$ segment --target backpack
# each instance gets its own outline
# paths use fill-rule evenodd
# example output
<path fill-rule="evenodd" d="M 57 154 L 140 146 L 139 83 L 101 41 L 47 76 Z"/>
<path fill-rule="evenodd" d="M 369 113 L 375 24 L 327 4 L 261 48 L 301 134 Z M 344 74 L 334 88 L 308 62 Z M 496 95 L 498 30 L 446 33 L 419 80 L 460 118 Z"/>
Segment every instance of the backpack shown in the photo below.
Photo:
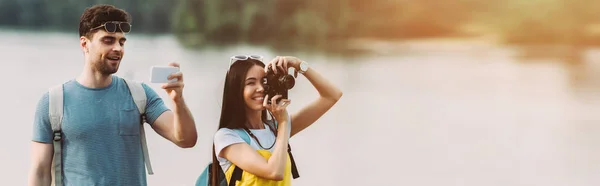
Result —
<path fill-rule="evenodd" d="M 196 186 L 210 186 L 210 179 L 211 175 L 212 161 L 210 161 L 206 166 L 203 171 L 197 179 L 195 185 Z M 291 147 L 288 143 L 288 153 L 290 157 L 292 166 L 292 174 L 294 179 L 298 178 L 299 176 L 296 165 L 291 152 Z M 235 181 L 228 183 L 225 174 L 220 170 L 219 182 L 219 186 L 235 186 Z M 242 129 L 232 129 L 248 144 L 250 144 L 250 137 L 248 133 Z M 231 180 L 240 180 L 243 172 L 240 168 L 236 166 L 233 171 L 232 175 Z M 269 126 L 273 124 L 277 129 L 277 122 L 268 122 Z M 274 121 L 272 120 L 266 120 L 269 121 Z"/>
<path fill-rule="evenodd" d="M 63 83 L 50 88 L 49 91 L 49 115 L 51 126 L 53 133 L 53 142 L 54 150 L 52 170 L 53 178 L 55 186 L 63 186 L 62 167 L 62 132 L 61 128 L 63 116 L 64 97 L 63 88 Z M 148 174 L 152 176 L 153 172 L 148 153 L 144 128 L 144 123 L 146 123 L 145 113 L 146 99 L 145 91 L 141 83 L 122 78 L 126 83 L 140 114 L 140 137 L 144 159 Z"/>

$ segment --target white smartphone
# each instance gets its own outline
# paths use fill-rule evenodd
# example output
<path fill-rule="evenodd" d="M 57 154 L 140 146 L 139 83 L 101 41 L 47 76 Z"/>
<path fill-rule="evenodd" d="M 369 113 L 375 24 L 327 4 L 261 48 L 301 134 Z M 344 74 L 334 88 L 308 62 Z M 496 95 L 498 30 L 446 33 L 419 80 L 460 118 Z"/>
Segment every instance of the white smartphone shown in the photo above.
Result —
<path fill-rule="evenodd" d="M 166 83 L 175 82 L 178 80 L 175 78 L 171 80 L 168 80 L 168 78 L 171 74 L 179 72 L 179 68 L 178 67 L 166 66 L 152 66 L 151 71 L 151 83 Z"/>

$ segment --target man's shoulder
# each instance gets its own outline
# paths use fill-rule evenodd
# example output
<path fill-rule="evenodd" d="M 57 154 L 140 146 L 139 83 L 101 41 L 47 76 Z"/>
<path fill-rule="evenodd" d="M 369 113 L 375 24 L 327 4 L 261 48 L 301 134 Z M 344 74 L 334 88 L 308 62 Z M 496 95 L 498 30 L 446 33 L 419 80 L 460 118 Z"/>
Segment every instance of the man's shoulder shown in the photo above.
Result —
<path fill-rule="evenodd" d="M 55 82 L 55 83 L 50 85 L 46 90 L 46 94 L 48 94 L 50 90 L 57 89 L 57 88 L 61 88 L 63 92 L 66 92 L 73 91 L 73 89 L 77 87 L 76 83 L 74 79 L 70 79 L 72 80 L 65 80 L 61 82 Z"/>
<path fill-rule="evenodd" d="M 143 82 L 144 81 L 140 81 L 128 78 L 117 76 L 115 76 L 117 79 L 123 83 L 123 86 L 128 86 L 127 82 L 128 83 L 133 83 L 142 86 L 144 91 L 147 93 L 150 92 L 154 92 L 154 91 L 148 84 Z"/>
<path fill-rule="evenodd" d="M 42 93 L 38 100 L 37 106 L 37 110 L 41 110 L 39 109 L 46 110 L 47 113 L 47 110 L 49 109 L 41 109 L 43 108 L 47 108 L 49 105 L 49 91 L 44 91 L 46 92 Z"/>
<path fill-rule="evenodd" d="M 70 83 L 70 81 L 66 81 L 61 83 L 57 83 L 48 87 L 43 91 L 38 99 L 38 101 L 36 107 L 36 117 L 40 117 L 43 118 L 47 117 L 50 110 L 51 96 L 50 94 L 52 90 L 59 90 L 55 88 L 63 88 L 63 95 L 64 93 L 64 88 L 66 84 Z M 42 120 L 41 120 L 39 121 L 44 121 Z"/>
<path fill-rule="evenodd" d="M 61 88 L 64 93 L 65 89 L 65 85 L 72 83 L 72 80 L 68 80 L 70 81 L 65 81 L 61 83 L 57 83 L 50 86 L 45 89 L 41 95 L 39 99 L 39 101 L 40 103 L 45 102 L 46 107 L 50 98 L 50 92 L 53 90 L 59 90 L 56 88 Z"/>

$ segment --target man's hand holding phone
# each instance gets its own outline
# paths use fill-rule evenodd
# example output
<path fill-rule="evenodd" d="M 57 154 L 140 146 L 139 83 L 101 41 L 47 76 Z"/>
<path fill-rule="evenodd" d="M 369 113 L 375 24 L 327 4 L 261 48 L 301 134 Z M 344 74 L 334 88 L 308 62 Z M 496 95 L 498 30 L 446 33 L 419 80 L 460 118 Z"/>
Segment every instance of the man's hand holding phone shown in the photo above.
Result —
<path fill-rule="evenodd" d="M 153 83 L 163 83 L 161 87 L 166 90 L 170 97 L 174 102 L 178 102 L 182 100 L 182 93 L 184 85 L 182 72 L 180 70 L 178 63 L 169 63 L 168 66 L 153 66 L 151 74 L 152 74 L 151 81 Z"/>

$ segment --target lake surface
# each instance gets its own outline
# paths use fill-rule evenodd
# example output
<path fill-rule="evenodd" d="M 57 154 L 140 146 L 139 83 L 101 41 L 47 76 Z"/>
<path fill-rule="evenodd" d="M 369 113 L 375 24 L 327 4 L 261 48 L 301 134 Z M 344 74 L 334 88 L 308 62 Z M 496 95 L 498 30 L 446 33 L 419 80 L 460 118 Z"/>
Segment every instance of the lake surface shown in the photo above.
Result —
<path fill-rule="evenodd" d="M 118 75 L 148 82 L 151 65 L 164 65 L 172 61 L 180 62 L 185 78 L 184 96 L 195 118 L 199 136 L 197 145 L 191 149 L 180 149 L 150 130 L 146 130 L 155 175 L 147 176 L 150 186 L 177 186 L 192 185 L 210 158 L 212 137 L 218 125 L 222 87 L 230 56 L 237 54 L 259 54 L 271 59 L 277 55 L 295 55 L 307 61 L 319 72 L 343 90 L 344 96 L 332 109 L 312 126 L 290 140 L 301 177 L 293 181 L 293 185 L 328 186 L 336 185 L 491 186 L 589 186 L 600 185 L 600 68 L 600 52 L 593 50 L 588 51 L 579 65 L 568 64 L 551 58 L 527 60 L 516 57 L 518 50 L 486 44 L 408 43 L 381 47 L 377 53 L 347 58 L 306 53 L 280 54 L 264 48 L 244 45 L 218 49 L 190 50 L 182 48 L 172 36 L 146 36 L 130 35 L 126 47 L 126 51 Z M 0 107 L 5 129 L 0 144 L 4 149 L 0 156 L 4 185 L 26 185 L 33 118 L 37 101 L 50 86 L 75 78 L 80 72 L 84 64 L 77 34 L 43 33 L 3 30 L 0 33 L 0 48 L 2 59 L 4 87 L 0 93 L 4 106 Z M 306 79 L 299 75 L 296 86 L 289 93 L 293 103 L 288 107 L 292 113 L 316 98 L 318 94 Z M 164 98 L 168 99 L 166 93 L 156 84 L 149 84 Z"/>

